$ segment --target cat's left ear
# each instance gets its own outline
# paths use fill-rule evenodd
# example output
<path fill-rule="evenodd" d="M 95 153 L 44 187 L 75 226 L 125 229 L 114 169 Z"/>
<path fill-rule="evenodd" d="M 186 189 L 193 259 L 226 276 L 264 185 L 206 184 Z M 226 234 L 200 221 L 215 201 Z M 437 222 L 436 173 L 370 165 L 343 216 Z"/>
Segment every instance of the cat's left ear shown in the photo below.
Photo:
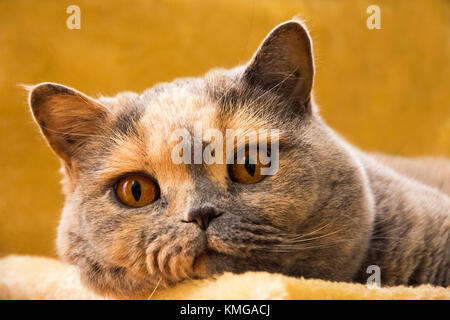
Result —
<path fill-rule="evenodd" d="M 74 89 L 55 83 L 43 83 L 28 88 L 29 92 L 29 105 L 33 115 L 49 145 L 60 158 L 70 167 L 76 162 L 80 160 L 80 156 L 83 152 L 86 143 L 102 133 L 109 117 L 109 112 L 107 108 L 94 99 Z"/>
<path fill-rule="evenodd" d="M 288 103 L 292 103 L 298 112 L 305 112 L 310 111 L 310 104 L 314 73 L 314 63 L 312 49 L 312 41 L 305 27 L 298 20 L 291 20 L 279 25 L 272 30 L 260 46 L 244 72 L 243 78 L 249 86 L 258 86 L 279 95 Z"/>

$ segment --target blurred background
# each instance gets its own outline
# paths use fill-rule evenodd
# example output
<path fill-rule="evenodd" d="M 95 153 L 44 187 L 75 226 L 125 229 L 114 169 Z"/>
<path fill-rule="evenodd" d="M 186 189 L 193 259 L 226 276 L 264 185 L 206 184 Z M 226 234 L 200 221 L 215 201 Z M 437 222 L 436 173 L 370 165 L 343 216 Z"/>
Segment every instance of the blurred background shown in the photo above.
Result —
<path fill-rule="evenodd" d="M 111 95 L 124 90 L 140 92 L 158 82 L 185 76 L 199 76 L 212 67 L 232 67 L 247 61 L 267 33 L 278 23 L 296 16 L 303 18 L 309 27 L 314 41 L 317 70 L 314 91 L 323 116 L 329 125 L 354 144 L 367 150 L 407 155 L 450 155 L 450 1 L 442 0 L 405 1 L 273 0 L 188 0 L 170 1 L 126 0 L 102 1 L 0 0 L 0 255 L 14 253 L 54 256 L 56 228 L 63 203 L 59 182 L 59 162 L 44 142 L 31 118 L 26 102 L 26 94 L 17 84 L 32 84 L 44 81 L 59 82 L 76 88 L 90 95 Z M 373 3 L 381 8 L 381 30 L 369 30 L 366 26 L 366 8 Z M 81 8 L 81 30 L 68 30 L 66 8 L 74 3 Z"/>

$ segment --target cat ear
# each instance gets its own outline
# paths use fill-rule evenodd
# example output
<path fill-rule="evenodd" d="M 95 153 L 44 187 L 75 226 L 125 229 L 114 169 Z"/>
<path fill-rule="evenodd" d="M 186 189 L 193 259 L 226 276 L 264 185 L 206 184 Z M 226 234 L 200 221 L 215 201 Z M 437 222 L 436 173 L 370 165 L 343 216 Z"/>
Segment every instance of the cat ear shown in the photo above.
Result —
<path fill-rule="evenodd" d="M 70 166 L 74 158 L 76 158 L 80 149 L 86 142 L 91 137 L 99 134 L 101 129 L 104 125 L 108 115 L 107 108 L 95 100 L 73 89 L 62 85 L 51 83 L 42 83 L 33 87 L 29 87 L 29 105 L 33 115 L 47 141 L 56 154 L 66 162 Z"/>
<path fill-rule="evenodd" d="M 250 62 L 245 71 L 243 76 L 248 85 L 261 87 L 264 90 L 271 91 L 279 95 L 289 103 L 293 103 L 299 109 L 304 112 L 305 107 L 310 110 L 310 103 L 314 72 L 314 65 L 312 49 L 312 42 L 306 28 L 298 21 L 292 20 L 281 24 L 273 29 L 262 43 Z"/>

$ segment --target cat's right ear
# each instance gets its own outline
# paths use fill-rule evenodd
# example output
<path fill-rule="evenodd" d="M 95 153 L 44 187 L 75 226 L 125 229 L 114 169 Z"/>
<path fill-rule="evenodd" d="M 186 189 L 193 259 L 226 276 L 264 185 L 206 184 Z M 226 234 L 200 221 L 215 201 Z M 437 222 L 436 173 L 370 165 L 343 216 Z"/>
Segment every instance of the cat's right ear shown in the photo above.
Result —
<path fill-rule="evenodd" d="M 97 101 L 78 91 L 62 85 L 53 83 L 42 83 L 35 86 L 27 87 L 29 91 L 29 105 L 33 115 L 40 128 L 42 133 L 51 147 L 60 158 L 70 167 L 79 154 L 83 146 L 89 138 L 99 134 L 107 121 L 109 113 L 108 109 Z"/>
<path fill-rule="evenodd" d="M 296 112 L 302 114 L 311 112 L 310 107 L 311 93 L 313 84 L 314 72 L 314 63 L 311 39 L 307 30 L 303 23 L 298 20 L 290 20 L 279 25 L 272 30 L 260 46 L 249 63 L 244 73 L 243 78 L 246 83 L 251 87 L 259 87 L 264 90 L 272 92 L 281 96 L 286 104 L 293 106 Z"/>

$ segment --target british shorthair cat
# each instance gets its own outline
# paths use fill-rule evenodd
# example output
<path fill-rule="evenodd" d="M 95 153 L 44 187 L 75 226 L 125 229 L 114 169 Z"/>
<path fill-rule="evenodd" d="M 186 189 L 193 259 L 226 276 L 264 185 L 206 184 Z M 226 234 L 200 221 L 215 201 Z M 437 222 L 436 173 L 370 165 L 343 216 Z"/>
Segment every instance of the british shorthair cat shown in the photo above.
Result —
<path fill-rule="evenodd" d="M 450 284 L 450 162 L 444 158 L 426 158 L 412 159 L 367 153 L 349 144 L 332 131 L 320 117 L 312 96 L 314 65 L 311 39 L 304 25 L 296 19 L 280 24 L 267 36 L 249 63 L 230 70 L 213 70 L 201 78 L 186 78 L 156 85 L 141 94 L 126 92 L 110 98 L 102 97 L 95 99 L 60 84 L 42 83 L 30 88 L 29 106 L 46 140 L 62 161 L 63 183 L 66 200 L 58 230 L 57 245 L 60 258 L 81 268 L 82 280 L 97 291 L 125 297 L 137 296 L 153 290 L 156 285 L 170 285 L 186 279 L 211 277 L 224 272 L 266 271 L 299 277 L 366 283 L 368 266 L 375 265 L 381 269 L 381 285 L 411 285 L 427 283 L 446 286 Z M 269 176 L 261 173 L 265 166 L 259 159 L 250 159 L 246 144 L 233 146 L 247 150 L 239 163 L 174 163 L 172 156 L 177 142 L 170 139 L 171 133 L 181 128 L 192 135 L 196 124 L 224 133 L 229 129 L 243 131 L 276 129 L 277 150 L 267 150 L 267 154 L 278 156 L 277 172 Z M 203 148 L 212 141 L 205 138 L 199 145 Z M 179 154 L 186 155 L 188 149 L 182 149 Z"/>

